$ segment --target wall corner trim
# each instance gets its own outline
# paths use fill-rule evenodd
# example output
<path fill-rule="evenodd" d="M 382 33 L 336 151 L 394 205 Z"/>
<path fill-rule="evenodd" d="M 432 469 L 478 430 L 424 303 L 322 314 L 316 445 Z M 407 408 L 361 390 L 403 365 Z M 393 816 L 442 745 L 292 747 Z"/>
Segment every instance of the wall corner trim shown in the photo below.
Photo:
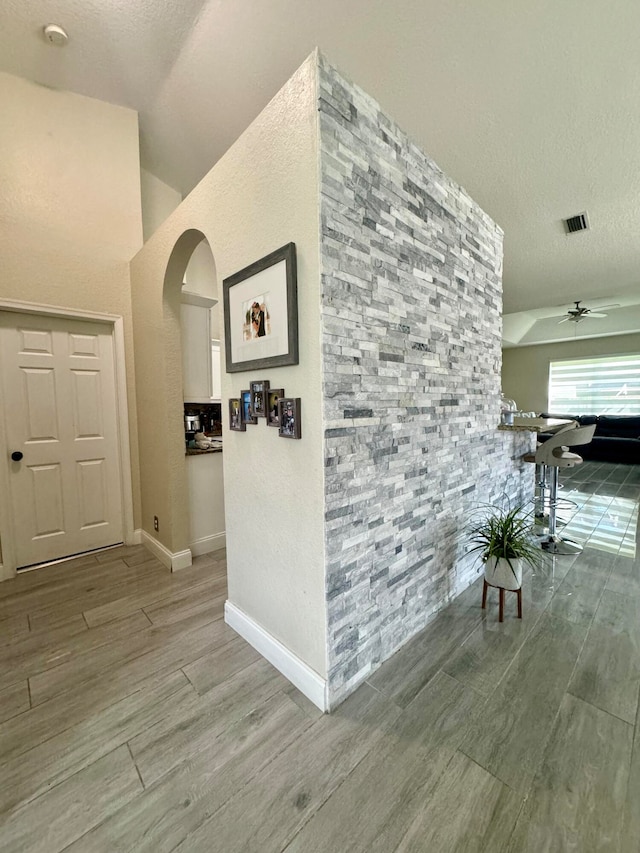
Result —
<path fill-rule="evenodd" d="M 190 544 L 190 550 L 193 557 L 199 556 L 225 548 L 226 544 L 226 536 L 224 532 L 197 539 Z"/>
<path fill-rule="evenodd" d="M 192 562 L 192 555 L 189 549 L 173 553 L 164 546 L 144 530 L 141 530 L 141 544 L 145 545 L 160 561 L 164 565 L 173 572 L 191 566 Z"/>
<path fill-rule="evenodd" d="M 137 545 L 142 544 L 142 531 L 140 528 L 136 528 L 131 532 L 130 536 L 125 539 L 125 545 Z"/>
<path fill-rule="evenodd" d="M 306 664 L 239 608 L 227 600 L 225 604 L 225 622 L 241 636 L 280 672 L 317 707 L 324 712 L 328 711 L 328 699 L 327 682 Z"/>

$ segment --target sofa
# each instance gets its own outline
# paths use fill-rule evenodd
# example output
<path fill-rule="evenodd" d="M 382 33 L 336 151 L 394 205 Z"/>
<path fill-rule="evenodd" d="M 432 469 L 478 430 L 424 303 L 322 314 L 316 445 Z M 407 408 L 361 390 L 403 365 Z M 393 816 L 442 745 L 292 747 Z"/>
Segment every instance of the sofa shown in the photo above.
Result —
<path fill-rule="evenodd" d="M 640 464 L 640 416 L 608 415 L 586 415 L 542 413 L 541 417 L 548 418 L 569 418 L 576 421 L 583 426 L 595 424 L 596 428 L 592 442 L 587 445 L 581 445 L 577 451 L 584 459 L 629 464 Z M 544 433 L 539 436 L 542 441 L 551 435 Z"/>

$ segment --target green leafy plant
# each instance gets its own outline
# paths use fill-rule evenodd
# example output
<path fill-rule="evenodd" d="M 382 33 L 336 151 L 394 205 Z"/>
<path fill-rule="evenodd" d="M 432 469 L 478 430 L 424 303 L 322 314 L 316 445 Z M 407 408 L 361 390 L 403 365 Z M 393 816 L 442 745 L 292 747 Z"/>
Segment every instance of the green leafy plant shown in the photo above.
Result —
<path fill-rule="evenodd" d="M 520 559 L 534 568 L 541 564 L 542 553 L 533 536 L 531 519 L 524 511 L 522 505 L 511 509 L 503 510 L 493 506 L 479 508 L 483 514 L 481 519 L 472 523 L 468 531 L 468 540 L 471 546 L 467 553 L 477 553 L 483 565 L 492 560 L 505 559 L 516 579 L 512 560 Z"/>

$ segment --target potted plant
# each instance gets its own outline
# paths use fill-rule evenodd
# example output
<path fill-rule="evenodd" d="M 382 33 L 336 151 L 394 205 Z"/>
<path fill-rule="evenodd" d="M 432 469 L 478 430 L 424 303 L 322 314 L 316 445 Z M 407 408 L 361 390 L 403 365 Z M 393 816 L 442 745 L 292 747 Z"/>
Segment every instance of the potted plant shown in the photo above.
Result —
<path fill-rule="evenodd" d="M 483 516 L 477 523 L 473 523 L 468 532 L 470 546 L 468 553 L 478 553 L 484 567 L 484 578 L 489 585 L 510 590 L 517 590 L 521 588 L 523 565 L 528 564 L 534 568 L 540 565 L 542 553 L 532 533 L 532 522 L 521 506 L 506 510 L 491 506 L 483 509 Z"/>

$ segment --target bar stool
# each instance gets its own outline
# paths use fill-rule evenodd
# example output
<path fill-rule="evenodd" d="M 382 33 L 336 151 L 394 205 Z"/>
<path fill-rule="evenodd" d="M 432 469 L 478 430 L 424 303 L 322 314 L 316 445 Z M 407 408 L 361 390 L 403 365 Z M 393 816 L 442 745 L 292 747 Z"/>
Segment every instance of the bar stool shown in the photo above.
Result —
<path fill-rule="evenodd" d="M 558 555 L 570 555 L 582 552 L 582 546 L 577 543 L 567 539 L 563 539 L 556 533 L 556 512 L 558 504 L 558 474 L 560 468 L 570 468 L 582 463 L 583 459 L 578 454 L 570 452 L 566 447 L 573 447 L 590 443 L 595 431 L 595 425 L 580 427 L 573 426 L 554 434 L 535 451 L 535 463 L 545 466 L 547 474 L 546 478 L 549 483 L 549 526 L 548 535 L 539 542 L 542 549 L 550 553 Z"/>
<path fill-rule="evenodd" d="M 548 486 L 548 477 L 546 465 L 537 461 L 537 454 L 540 449 L 549 439 L 547 439 L 543 442 L 538 440 L 535 452 L 526 454 L 521 458 L 526 462 L 535 464 L 535 480 L 536 492 L 534 506 L 534 515 L 536 519 L 543 519 L 545 514 L 546 500 L 546 494 Z M 578 425 L 576 421 L 573 421 L 555 432 L 552 437 L 567 431 L 576 429 Z"/>

